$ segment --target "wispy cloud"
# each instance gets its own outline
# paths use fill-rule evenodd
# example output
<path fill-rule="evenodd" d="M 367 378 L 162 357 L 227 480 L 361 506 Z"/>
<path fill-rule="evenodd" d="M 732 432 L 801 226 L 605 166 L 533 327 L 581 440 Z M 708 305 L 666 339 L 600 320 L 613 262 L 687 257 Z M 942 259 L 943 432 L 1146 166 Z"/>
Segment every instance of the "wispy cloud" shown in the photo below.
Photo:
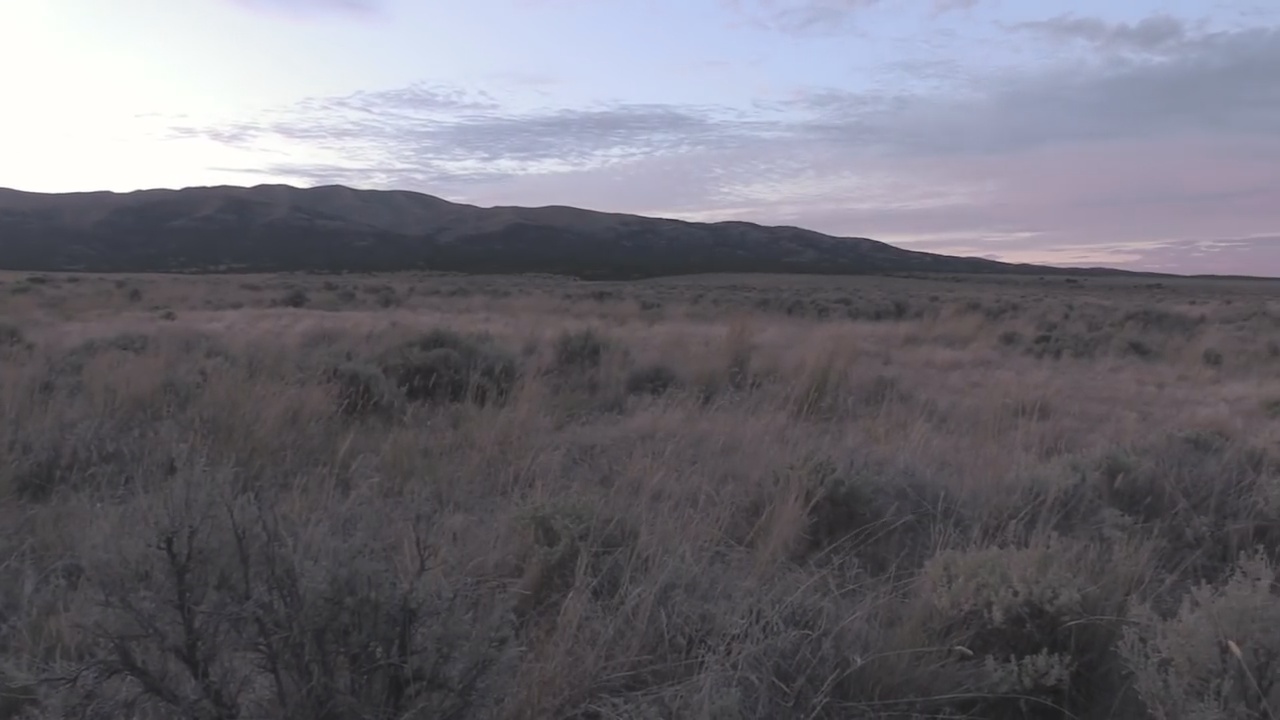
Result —
<path fill-rule="evenodd" d="M 1049 19 L 1014 24 L 1012 28 L 1034 33 L 1059 42 L 1079 42 L 1103 48 L 1118 50 L 1134 50 L 1146 52 L 1169 52 L 1191 39 L 1191 29 L 1184 20 L 1165 14 L 1151 16 L 1134 23 L 1108 23 L 1100 19 L 1069 14 L 1062 14 Z"/>
<path fill-rule="evenodd" d="M 305 16 L 326 13 L 338 13 L 362 15 L 372 15 L 380 12 L 384 3 L 380 0 L 225 0 L 231 3 L 248 9 L 297 16 Z"/>
<path fill-rule="evenodd" d="M 856 29 L 860 13 L 890 5 L 900 9 L 909 4 L 935 17 L 949 13 L 970 10 L 979 4 L 982 0 L 914 0 L 909 3 L 899 0 L 890 3 L 886 0 L 721 0 L 725 5 L 742 19 L 758 28 L 774 30 L 799 36 L 837 34 Z"/>
<path fill-rule="evenodd" d="M 948 76 L 947 83 L 883 89 L 808 88 L 734 106 L 649 103 L 516 107 L 499 92 L 430 85 L 312 100 L 239 122 L 175 128 L 176 136 L 207 138 L 244 148 L 272 147 L 293 155 L 260 168 L 278 177 L 379 187 L 410 187 L 480 204 L 564 204 L 701 219 L 739 218 L 953 249 L 982 248 L 1012 258 L 1052 246 L 1058 256 L 1093 253 L 1127 263 L 1203 262 L 1226 271 L 1280 232 L 1280 74 L 1280 28 L 1213 30 L 1191 21 L 1161 15 L 1125 25 L 1061 15 L 1010 29 L 1010 42 L 1052 39 L 1084 49 L 1046 62 L 967 73 L 951 64 L 920 60 L 923 70 Z M 851 13 L 874 0 L 805 4 L 825 12 Z M 1256 238 L 1207 250 L 1192 242 L 1215 237 Z"/>

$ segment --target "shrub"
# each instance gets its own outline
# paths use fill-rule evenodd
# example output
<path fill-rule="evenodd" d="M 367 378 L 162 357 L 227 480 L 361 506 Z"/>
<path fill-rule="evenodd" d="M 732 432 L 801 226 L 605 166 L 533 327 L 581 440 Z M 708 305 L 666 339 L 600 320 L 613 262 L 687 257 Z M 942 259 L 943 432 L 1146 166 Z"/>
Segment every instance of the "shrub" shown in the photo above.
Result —
<path fill-rule="evenodd" d="M 1126 348 L 1129 353 L 1139 358 L 1148 359 L 1154 357 L 1156 353 L 1155 349 L 1143 340 L 1137 339 L 1132 339 L 1127 343 Z"/>
<path fill-rule="evenodd" d="M 1274 567 L 1260 554 L 1240 560 L 1227 582 L 1219 587 L 1203 584 L 1193 589 L 1174 616 L 1165 618 L 1147 605 L 1140 606 L 1132 613 L 1133 624 L 1125 630 L 1118 650 L 1132 675 L 1133 685 L 1151 716 L 1159 720 L 1181 720 L 1185 718 L 1270 719 L 1280 710 L 1280 677 L 1277 673 L 1280 656 L 1280 607 Z"/>
<path fill-rule="evenodd" d="M 141 302 L 143 295 L 141 289 L 134 287 L 129 289 L 126 295 L 128 301 L 135 303 Z"/>
<path fill-rule="evenodd" d="M 919 596 L 928 609 L 926 623 L 934 642 L 965 648 L 973 657 L 965 662 L 974 672 L 975 691 L 991 695 L 973 709 L 981 717 L 1063 717 L 1062 709 L 1078 708 L 1099 696 L 1111 696 L 1118 692 L 1113 651 L 1129 596 L 1144 578 L 1141 565 L 1117 550 L 1108 550 L 1051 536 L 1025 547 L 988 547 L 977 550 L 947 550 L 928 560 L 920 576 Z M 1029 699 L 1033 714 L 1021 714 Z"/>
<path fill-rule="evenodd" d="M 381 293 L 377 295 L 377 301 L 378 306 L 385 309 L 401 305 L 403 301 L 400 296 L 396 294 L 394 288 L 389 288 L 389 292 Z"/>
<path fill-rule="evenodd" d="M 1043 332 L 1034 336 L 1031 346 L 1024 351 L 1035 358 L 1051 358 L 1057 360 L 1065 357 L 1075 359 L 1091 359 L 1102 354 L 1111 341 L 1111 337 L 1104 333 L 1090 331 L 1085 333 L 1059 333 Z"/>
<path fill-rule="evenodd" d="M 292 288 L 276 302 L 280 305 L 293 308 L 300 308 L 308 304 L 310 299 L 307 293 L 302 288 Z"/>
<path fill-rule="evenodd" d="M 396 374 L 407 397 L 412 400 L 430 399 L 457 402 L 464 400 L 469 390 L 468 363 L 459 352 L 451 348 L 435 348 L 421 352 L 413 361 L 397 368 Z"/>
<path fill-rule="evenodd" d="M 0 322 L 0 348 L 15 347 L 25 344 L 25 336 L 21 328 L 16 325 L 6 322 Z"/>
<path fill-rule="evenodd" d="M 644 395 L 659 396 L 678 386 L 680 382 L 678 375 L 669 366 L 658 364 L 652 364 L 631 370 L 626 383 L 628 393 L 635 395 Z"/>
<path fill-rule="evenodd" d="M 59 360 L 55 367 L 49 368 L 54 375 L 65 375 L 73 378 L 78 377 L 92 359 L 108 353 L 125 353 L 137 356 L 148 351 L 152 344 L 152 337 L 137 333 L 122 333 L 114 336 L 88 339 L 72 347 Z"/>
<path fill-rule="evenodd" d="M 388 416 L 398 411 L 404 400 L 404 395 L 388 377 L 378 368 L 369 364 L 347 363 L 334 368 L 331 372 L 331 378 L 337 387 L 339 410 L 343 414 L 356 416 L 375 415 Z"/>
<path fill-rule="evenodd" d="M 1128 313 L 1119 320 L 1118 325 L 1123 326 L 1135 326 L 1144 331 L 1151 331 L 1175 335 L 1190 336 L 1207 321 L 1203 316 L 1192 316 L 1181 313 L 1169 311 L 1157 308 L 1143 308 Z"/>
<path fill-rule="evenodd" d="M 1000 344 L 1006 346 L 1013 346 L 1019 344 L 1022 340 L 1022 334 L 1015 330 L 1007 330 L 1000 333 L 999 338 Z"/>
<path fill-rule="evenodd" d="M 1271 398 L 1261 402 L 1262 411 L 1270 418 L 1280 418 L 1280 398 Z"/>
<path fill-rule="evenodd" d="M 828 463 L 806 464 L 794 471 L 801 472 L 806 488 L 805 540 L 800 553 L 806 560 L 825 553 L 853 559 L 868 575 L 877 576 L 894 571 L 907 571 L 917 569 L 932 552 L 931 533 L 935 524 L 958 521 L 958 512 L 951 501 L 932 488 L 904 476 L 883 481 L 875 478 L 877 469 L 870 467 L 839 469 Z"/>
<path fill-rule="evenodd" d="M 511 356 L 497 347 L 486 336 L 466 336 L 441 328 L 392 349 L 381 356 L 379 365 L 409 401 L 420 402 L 427 401 L 455 403 L 469 401 L 481 404 L 504 401 L 514 389 L 518 376 L 518 366 Z"/>
<path fill-rule="evenodd" d="M 586 372 L 597 369 L 601 364 L 609 348 L 609 342 L 591 329 L 563 333 L 556 338 L 553 348 L 554 369 L 563 372 Z"/>
<path fill-rule="evenodd" d="M 168 447 L 171 440 L 164 425 L 117 415 L 106 418 L 65 419 L 41 432 L 18 435 L 8 438 L 10 461 L 4 476 L 5 492 L 11 491 L 19 500 L 40 503 L 53 500 L 64 493 L 88 490 L 107 493 L 133 486 L 149 477 L 161 477 L 159 469 L 164 453 L 155 451 L 159 447 Z"/>
<path fill-rule="evenodd" d="M 1265 450 L 1231 440 L 1223 434 L 1203 432 L 1174 433 L 1138 447 L 1112 449 L 1083 473 L 1088 487 L 1102 503 L 1147 528 L 1163 541 L 1165 570 L 1178 573 L 1189 579 L 1218 579 L 1233 566 L 1240 552 L 1258 544 L 1280 548 L 1280 503 L 1268 488 L 1276 463 Z"/>
<path fill-rule="evenodd" d="M 333 511 L 335 526 L 351 530 L 335 533 L 291 518 L 266 499 L 250 499 L 175 489 L 173 509 L 137 518 L 138 529 L 103 548 L 90 579 L 101 601 L 92 623 L 95 641 L 63 690 L 69 701 L 96 708 L 99 717 L 167 717 L 204 718 L 271 717 L 293 720 L 324 718 L 490 717 L 504 689 L 497 683 L 510 672 L 512 626 L 496 590 L 461 576 L 442 578 L 421 527 L 403 528 L 411 522 L 361 507 Z M 417 540 L 407 565 L 378 546 L 394 537 L 392 527 Z M 217 477 L 191 479 L 215 483 Z"/>
<path fill-rule="evenodd" d="M 637 540 L 637 534 L 631 524 L 620 518 L 604 516 L 581 502 L 559 502 L 527 508 L 523 515 L 528 534 L 526 549 L 521 559 L 522 575 L 517 586 L 516 614 L 524 619 L 540 610 L 554 606 L 563 599 L 582 575 L 596 600 L 605 601 L 615 599 L 622 586 Z"/>
<path fill-rule="evenodd" d="M 1212 367 L 1220 367 L 1224 362 L 1224 358 L 1223 353 L 1213 348 L 1206 348 L 1202 354 L 1202 360 L 1205 365 Z"/>

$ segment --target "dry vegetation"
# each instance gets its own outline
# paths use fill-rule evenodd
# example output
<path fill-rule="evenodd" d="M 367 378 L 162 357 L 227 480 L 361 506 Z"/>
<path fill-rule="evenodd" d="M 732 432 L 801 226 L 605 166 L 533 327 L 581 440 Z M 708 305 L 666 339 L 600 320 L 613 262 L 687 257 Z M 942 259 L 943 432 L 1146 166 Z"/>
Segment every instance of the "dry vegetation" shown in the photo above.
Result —
<path fill-rule="evenodd" d="M 1280 711 L 1280 609 L 1275 572 L 1280 539 L 1280 311 L 1271 283 L 971 278 L 694 278 L 595 285 L 547 278 L 316 276 L 109 277 L 0 275 L 0 718 L 656 718 L 1275 718 Z"/>

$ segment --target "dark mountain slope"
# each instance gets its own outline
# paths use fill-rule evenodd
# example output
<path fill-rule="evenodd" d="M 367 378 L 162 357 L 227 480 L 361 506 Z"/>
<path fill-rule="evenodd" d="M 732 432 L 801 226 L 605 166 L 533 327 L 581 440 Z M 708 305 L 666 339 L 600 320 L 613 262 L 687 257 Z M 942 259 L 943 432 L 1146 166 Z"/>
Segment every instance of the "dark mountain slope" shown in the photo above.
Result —
<path fill-rule="evenodd" d="M 560 207 L 475 207 L 412 192 L 356 190 L 339 186 L 300 189 L 281 185 L 263 185 L 250 188 L 225 186 L 115 193 L 40 194 L 0 189 L 0 269 L 35 271 L 79 270 L 103 272 L 302 271 L 389 271 L 415 269 L 493 273 L 538 272 L 611 279 L 712 272 L 775 272 L 845 274 L 901 272 L 1004 273 L 1061 273 L 1065 270 L 909 251 L 864 238 L 837 238 L 793 227 L 769 227 L 743 222 L 694 223 Z M 1119 272 L 1094 269 L 1088 273 Z"/>

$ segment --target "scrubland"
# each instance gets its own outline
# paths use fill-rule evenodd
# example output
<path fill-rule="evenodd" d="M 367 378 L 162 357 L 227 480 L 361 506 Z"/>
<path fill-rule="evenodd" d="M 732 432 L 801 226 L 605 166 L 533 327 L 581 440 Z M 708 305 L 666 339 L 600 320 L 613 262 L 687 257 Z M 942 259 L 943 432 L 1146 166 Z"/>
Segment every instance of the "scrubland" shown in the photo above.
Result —
<path fill-rule="evenodd" d="M 0 286 L 0 718 L 576 719 L 917 718 L 1275 718 L 1280 711 L 1280 298 L 1280 282 L 1121 279 L 696 277 L 628 283 L 586 283 L 542 277 L 364 276 L 6 276 Z"/>

